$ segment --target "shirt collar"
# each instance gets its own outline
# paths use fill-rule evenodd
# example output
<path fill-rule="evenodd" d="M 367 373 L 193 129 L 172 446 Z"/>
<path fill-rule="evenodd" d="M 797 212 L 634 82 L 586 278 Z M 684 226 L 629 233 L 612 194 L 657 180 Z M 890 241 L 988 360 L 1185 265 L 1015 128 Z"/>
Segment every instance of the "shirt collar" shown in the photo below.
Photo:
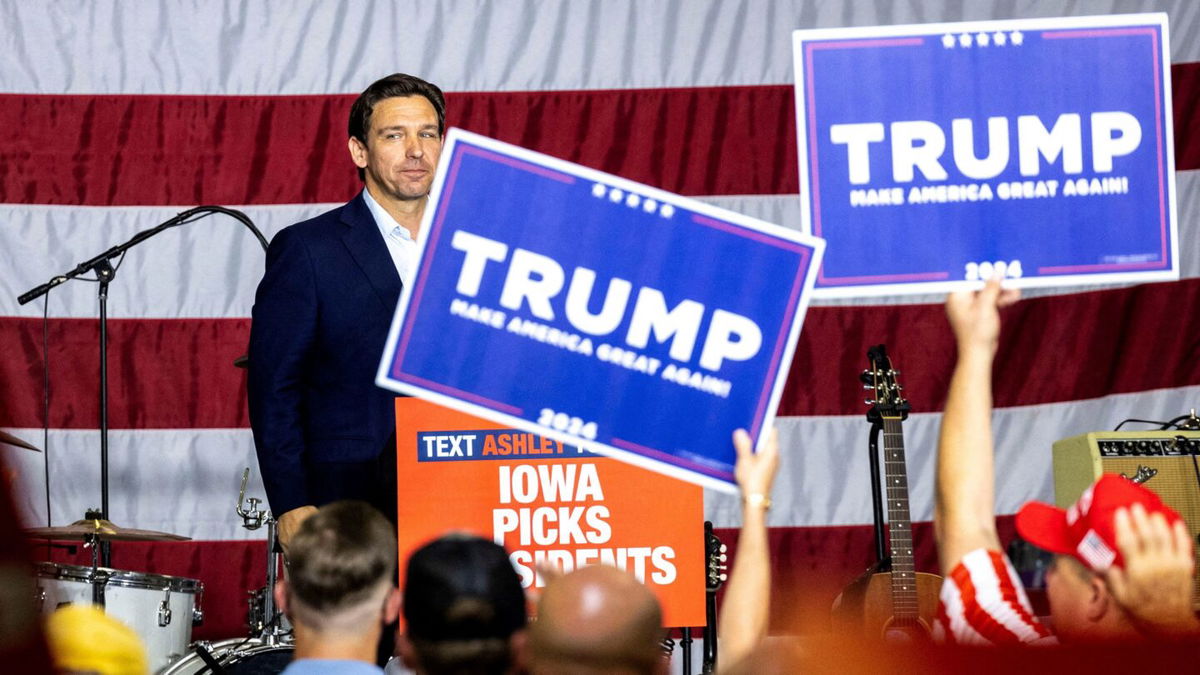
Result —
<path fill-rule="evenodd" d="M 412 241 L 412 237 L 408 230 L 402 226 L 370 195 L 369 190 L 364 187 L 362 191 L 363 198 L 373 216 L 379 230 L 385 238 L 390 236 Z"/>

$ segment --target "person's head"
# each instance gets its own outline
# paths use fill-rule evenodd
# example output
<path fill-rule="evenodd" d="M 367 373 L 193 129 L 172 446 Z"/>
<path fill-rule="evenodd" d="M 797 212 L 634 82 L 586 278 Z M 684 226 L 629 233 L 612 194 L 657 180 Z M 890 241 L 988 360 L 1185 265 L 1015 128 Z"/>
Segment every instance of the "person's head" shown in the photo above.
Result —
<path fill-rule="evenodd" d="M 538 602 L 537 620 L 530 627 L 528 667 L 531 673 L 566 673 L 579 675 L 664 673 L 667 665 L 661 650 L 662 628 L 662 611 L 654 594 L 631 575 L 610 566 L 597 565 L 583 568 L 547 583 Z"/>
<path fill-rule="evenodd" d="M 488 540 L 466 534 L 451 534 L 432 541 L 415 551 L 408 560 L 403 593 L 403 614 L 407 626 L 400 644 L 401 656 L 407 666 L 426 675 L 469 673 L 504 673 L 511 669 L 515 650 L 527 621 L 526 601 L 519 577 L 513 568 L 504 548 Z"/>
<path fill-rule="evenodd" d="M 1117 544 L 1116 527 L 1116 511 L 1140 504 L 1149 513 L 1160 513 L 1171 523 L 1181 519 L 1179 515 L 1163 503 L 1157 494 L 1121 476 L 1106 474 L 1084 491 L 1077 502 L 1066 510 L 1038 502 L 1025 504 L 1017 514 L 1016 525 L 1020 536 L 1035 546 L 1055 554 L 1054 562 L 1046 572 L 1046 590 L 1056 633 L 1065 641 L 1095 641 L 1133 635 L 1135 629 L 1125 611 L 1113 598 L 1103 575 L 1112 566 L 1123 567 L 1124 561 Z"/>
<path fill-rule="evenodd" d="M 374 193 L 399 201 L 422 199 L 428 194 L 441 150 L 445 128 L 445 103 L 443 94 L 437 86 L 411 75 L 396 73 L 376 81 L 360 94 L 351 107 L 348 124 L 348 147 L 360 177 Z"/>
<path fill-rule="evenodd" d="M 150 662 L 142 640 L 134 630 L 100 608 L 90 605 L 68 604 L 54 611 L 46 620 L 46 631 L 57 672 L 124 674 L 134 675 L 149 672 Z"/>
<path fill-rule="evenodd" d="M 324 506 L 303 522 L 291 540 L 288 550 L 289 572 L 287 580 L 277 586 L 276 597 L 298 631 L 325 639 L 370 635 L 395 619 L 398 613 L 399 595 L 393 582 L 397 561 L 397 547 L 394 529 L 382 514 L 366 503 L 357 501 L 339 501 Z"/>

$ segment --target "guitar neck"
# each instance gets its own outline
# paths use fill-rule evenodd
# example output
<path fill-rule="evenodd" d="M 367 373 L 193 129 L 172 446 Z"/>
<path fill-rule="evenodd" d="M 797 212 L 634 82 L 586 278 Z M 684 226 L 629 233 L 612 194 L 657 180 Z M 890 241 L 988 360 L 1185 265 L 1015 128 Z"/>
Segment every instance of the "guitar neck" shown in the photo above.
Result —
<path fill-rule="evenodd" d="M 901 418 L 884 416 L 883 421 L 883 446 L 886 490 L 892 569 L 891 578 L 894 619 L 899 622 L 915 622 L 919 615 L 909 505 L 909 497 Z"/>

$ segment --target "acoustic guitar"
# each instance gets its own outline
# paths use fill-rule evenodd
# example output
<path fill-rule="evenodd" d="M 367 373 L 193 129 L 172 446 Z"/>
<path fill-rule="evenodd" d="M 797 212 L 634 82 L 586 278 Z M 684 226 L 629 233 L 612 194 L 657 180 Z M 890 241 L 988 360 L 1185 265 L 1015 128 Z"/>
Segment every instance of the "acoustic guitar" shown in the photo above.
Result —
<path fill-rule="evenodd" d="M 835 622 L 844 629 L 861 630 L 864 635 L 880 637 L 887 641 L 908 642 L 929 640 L 943 578 L 937 575 L 915 572 L 902 422 L 907 418 L 911 406 L 901 393 L 902 389 L 883 345 L 868 350 L 869 368 L 859 377 L 873 396 L 865 401 L 872 406 L 867 414 L 868 421 L 882 426 L 885 489 L 890 545 L 890 563 L 882 561 L 848 587 L 835 604 Z"/>

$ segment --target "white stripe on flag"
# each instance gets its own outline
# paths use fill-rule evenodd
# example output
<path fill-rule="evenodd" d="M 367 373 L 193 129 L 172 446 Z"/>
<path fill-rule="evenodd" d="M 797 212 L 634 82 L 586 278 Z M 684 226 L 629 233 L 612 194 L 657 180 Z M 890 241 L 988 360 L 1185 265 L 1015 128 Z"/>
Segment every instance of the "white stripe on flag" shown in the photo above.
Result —
<path fill-rule="evenodd" d="M 110 494 L 112 519 L 122 526 L 169 531 L 201 539 L 247 538 L 233 512 L 242 467 L 252 467 L 251 495 L 263 496 L 249 429 L 111 430 L 110 434 Z M 872 520 L 866 423 L 861 416 L 780 417 L 781 463 L 768 520 L 771 526 L 866 525 Z M 1053 501 L 1050 444 L 1067 435 L 1109 429 L 1125 418 L 1169 419 L 1200 399 L 1200 385 L 1091 400 L 1000 409 L 993 415 L 997 438 L 997 513 L 1010 515 L 1029 499 Z M 52 430 L 49 437 L 54 524 L 65 524 L 82 517 L 84 510 L 100 505 L 97 430 Z M 931 519 L 934 461 L 940 414 L 915 414 L 904 425 L 912 519 L 918 521 Z M 17 475 L 19 507 L 27 523 L 45 524 L 42 455 L 4 446 L 5 460 Z M 739 500 L 733 496 L 706 490 L 705 515 L 718 527 L 736 527 L 741 523 Z M 41 445 L 40 429 L 13 430 L 19 437 Z"/>
<path fill-rule="evenodd" d="M 866 3 L 807 0 L 659 0 L 651 3 L 622 0 L 534 1 L 492 3 L 464 0 L 405 3 L 382 0 L 331 3 L 314 0 L 277 3 L 256 0 L 222 3 L 166 2 L 129 4 L 114 0 L 97 0 L 87 3 L 11 2 L 0 5 L 0 41 L 8 57 L 0 74 L 0 90 L 13 93 L 263 95 L 357 93 L 375 78 L 398 70 L 423 76 L 448 91 L 519 91 L 782 84 L 792 83 L 791 33 L 793 29 L 1161 11 L 1170 14 L 1173 62 L 1200 61 L 1200 41 L 1189 39 L 1200 25 L 1192 0 L 1115 0 L 1097 5 L 1060 0 L 1033 3 L 977 2 Z"/>

